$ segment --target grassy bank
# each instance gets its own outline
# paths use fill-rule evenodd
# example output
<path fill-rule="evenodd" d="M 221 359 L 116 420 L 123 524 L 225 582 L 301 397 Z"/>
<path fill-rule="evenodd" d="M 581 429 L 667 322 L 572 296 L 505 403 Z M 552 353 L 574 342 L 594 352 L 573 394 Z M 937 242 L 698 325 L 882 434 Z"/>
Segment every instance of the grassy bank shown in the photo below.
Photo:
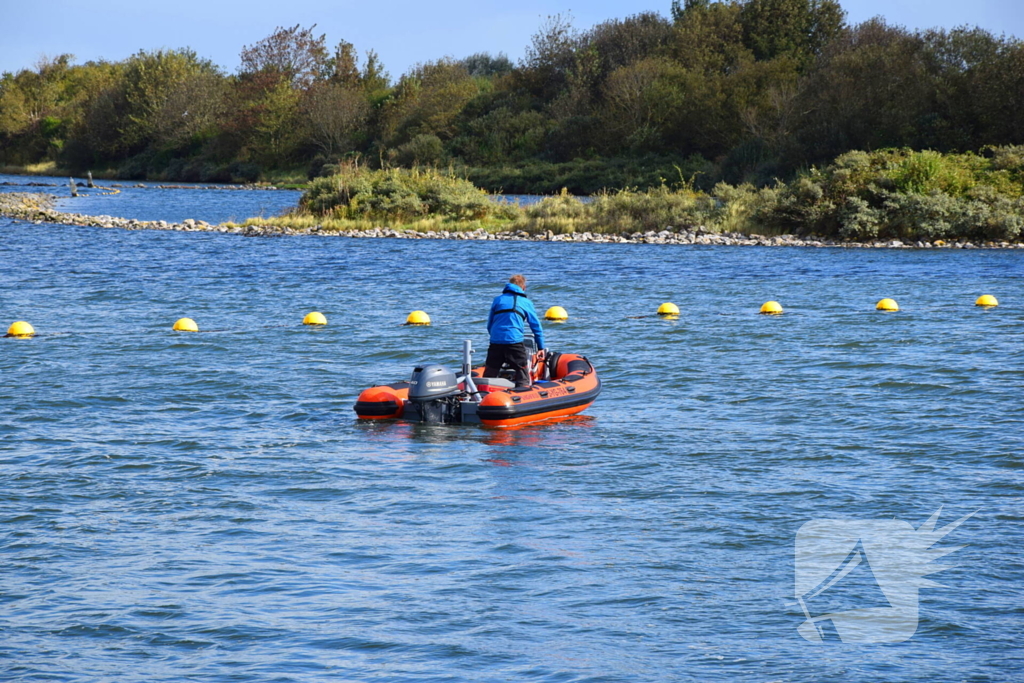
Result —
<path fill-rule="evenodd" d="M 503 230 L 559 234 L 581 233 L 612 234 L 699 228 L 707 232 L 772 235 L 784 234 L 859 242 L 889 239 L 908 241 L 954 240 L 1019 241 L 1024 234 L 1024 146 L 987 149 L 984 155 L 889 150 L 846 153 L 824 168 L 811 170 L 792 181 L 765 188 L 719 183 L 708 192 L 696 188 L 692 182 L 662 183 L 658 187 L 599 192 L 585 201 L 565 191 L 523 208 L 496 202 L 471 182 L 447 171 L 394 169 L 381 171 L 350 167 L 333 176 L 313 180 L 296 210 L 285 217 L 248 221 L 249 225 L 273 225 L 296 228 L 357 229 L 384 227 L 420 230 Z"/>

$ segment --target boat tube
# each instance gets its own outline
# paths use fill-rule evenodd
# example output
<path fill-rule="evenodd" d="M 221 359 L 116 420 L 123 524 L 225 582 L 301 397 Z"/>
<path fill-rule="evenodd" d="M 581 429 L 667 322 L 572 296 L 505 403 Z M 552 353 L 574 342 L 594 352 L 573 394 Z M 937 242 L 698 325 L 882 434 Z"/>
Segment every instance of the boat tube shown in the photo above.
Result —
<path fill-rule="evenodd" d="M 576 354 L 535 352 L 532 357 L 532 386 L 516 388 L 511 380 L 511 368 L 503 368 L 500 377 L 483 377 L 483 367 L 471 369 L 472 345 L 467 339 L 463 344 L 463 365 L 460 377 L 443 365 L 425 364 L 415 368 L 409 381 L 370 387 L 359 394 L 354 409 L 360 419 L 398 419 L 428 423 L 462 423 L 481 424 L 491 427 L 507 427 L 573 415 L 585 410 L 599 396 L 601 384 L 594 366 L 586 357 Z"/>

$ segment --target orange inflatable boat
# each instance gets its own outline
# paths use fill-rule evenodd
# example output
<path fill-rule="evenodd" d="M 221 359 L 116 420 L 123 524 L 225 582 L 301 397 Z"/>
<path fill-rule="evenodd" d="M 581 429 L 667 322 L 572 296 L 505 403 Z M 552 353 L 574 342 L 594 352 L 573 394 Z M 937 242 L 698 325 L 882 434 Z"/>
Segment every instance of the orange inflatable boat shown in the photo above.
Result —
<path fill-rule="evenodd" d="M 366 389 L 359 395 L 354 409 L 360 419 L 402 419 L 410 421 L 433 423 L 477 423 L 492 427 L 506 427 L 573 415 L 583 411 L 596 399 L 602 388 L 594 366 L 585 357 L 576 354 L 535 352 L 532 359 L 532 387 L 515 388 L 511 379 L 511 370 L 501 372 L 506 377 L 482 378 L 483 368 L 471 369 L 472 344 L 467 340 L 463 346 L 463 365 L 460 377 L 443 365 L 427 364 L 416 367 L 409 381 L 376 386 Z"/>

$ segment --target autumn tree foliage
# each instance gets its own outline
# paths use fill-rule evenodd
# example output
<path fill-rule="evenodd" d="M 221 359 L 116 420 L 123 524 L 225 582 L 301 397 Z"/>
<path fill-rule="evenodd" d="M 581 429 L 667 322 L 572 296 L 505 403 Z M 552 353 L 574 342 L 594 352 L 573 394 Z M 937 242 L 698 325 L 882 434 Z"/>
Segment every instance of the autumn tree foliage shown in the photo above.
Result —
<path fill-rule="evenodd" d="M 582 189 L 652 181 L 685 171 L 706 184 L 721 179 L 767 184 L 850 151 L 900 147 L 962 153 L 1024 142 L 1024 43 L 977 28 L 914 31 L 876 19 L 850 26 L 838 0 L 674 0 L 664 14 L 650 11 L 579 28 L 568 14 L 544 19 L 519 61 L 486 53 L 426 60 L 392 80 L 377 53 L 341 39 L 332 47 L 314 25 L 282 27 L 240 51 L 240 68 L 230 75 L 188 49 L 143 51 L 123 61 L 78 64 L 67 54 L 0 77 L 0 164 L 23 164 L 49 160 L 73 169 L 114 168 L 122 175 L 203 179 L 253 178 L 276 169 L 308 169 L 315 174 L 352 156 L 372 166 L 429 164 L 462 166 L 494 187 L 509 187 L 532 173 L 531 187 L 555 189 L 560 181 Z M 560 169 L 575 169 L 580 173 L 567 180 Z"/>

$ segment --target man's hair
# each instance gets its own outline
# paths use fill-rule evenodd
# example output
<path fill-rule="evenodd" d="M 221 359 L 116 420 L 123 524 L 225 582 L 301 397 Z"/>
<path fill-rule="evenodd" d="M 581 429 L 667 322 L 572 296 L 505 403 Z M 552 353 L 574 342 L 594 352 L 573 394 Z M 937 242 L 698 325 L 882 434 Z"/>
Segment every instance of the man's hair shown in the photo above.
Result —
<path fill-rule="evenodd" d="M 526 285 L 526 279 L 523 275 L 519 274 L 515 274 L 510 277 L 509 282 L 518 286 L 521 288 L 525 289 Z"/>

